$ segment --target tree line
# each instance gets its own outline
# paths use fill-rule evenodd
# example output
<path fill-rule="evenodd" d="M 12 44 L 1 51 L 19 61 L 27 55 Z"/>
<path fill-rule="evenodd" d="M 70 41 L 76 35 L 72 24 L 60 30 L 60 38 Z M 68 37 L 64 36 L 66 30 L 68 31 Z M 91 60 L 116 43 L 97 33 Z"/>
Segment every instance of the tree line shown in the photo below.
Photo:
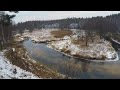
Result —
<path fill-rule="evenodd" d="M 105 17 L 100 16 L 102 17 L 83 18 L 70 18 L 57 20 L 41 21 L 31 21 L 23 22 L 19 23 L 15 26 L 17 30 L 19 30 L 21 32 L 25 30 L 26 29 L 31 30 L 31 31 L 35 29 L 50 28 L 58 28 L 62 29 L 66 28 L 71 29 L 82 29 L 89 30 L 87 29 L 92 30 L 101 30 L 102 33 L 103 31 L 106 32 L 111 31 L 109 32 L 113 31 L 112 32 L 116 31 L 120 31 L 120 14 L 112 14 L 114 15 L 110 15 Z"/>

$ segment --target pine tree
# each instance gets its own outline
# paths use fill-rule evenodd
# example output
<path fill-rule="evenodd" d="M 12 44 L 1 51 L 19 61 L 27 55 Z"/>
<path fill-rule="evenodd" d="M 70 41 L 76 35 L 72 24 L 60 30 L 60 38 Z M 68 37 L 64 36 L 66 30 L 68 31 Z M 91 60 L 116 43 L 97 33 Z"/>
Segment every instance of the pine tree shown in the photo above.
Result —
<path fill-rule="evenodd" d="M 0 37 L 2 48 L 4 45 L 5 44 L 8 42 L 12 35 L 12 19 L 16 16 L 14 15 L 10 15 L 5 12 L 6 11 L 1 11 L 0 14 L 0 30 L 1 36 Z M 16 11 L 9 11 L 11 12 L 15 12 L 16 14 Z"/>

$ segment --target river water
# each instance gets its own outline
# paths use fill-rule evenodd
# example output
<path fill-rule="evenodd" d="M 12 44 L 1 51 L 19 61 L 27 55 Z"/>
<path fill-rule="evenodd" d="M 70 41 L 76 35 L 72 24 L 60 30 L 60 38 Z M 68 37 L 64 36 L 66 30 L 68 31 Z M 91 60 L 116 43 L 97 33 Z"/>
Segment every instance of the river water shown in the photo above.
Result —
<path fill-rule="evenodd" d="M 120 60 L 113 62 L 95 62 L 89 61 L 78 59 L 77 59 L 70 57 L 66 56 L 61 53 L 47 47 L 46 44 L 42 43 L 34 43 L 30 40 L 27 40 L 23 42 L 23 46 L 25 47 L 28 52 L 30 56 L 30 57 L 37 61 L 46 65 L 50 68 L 54 70 L 56 70 L 60 73 L 70 77 L 74 79 L 120 79 Z M 120 59 L 120 51 L 118 51 L 119 57 Z"/>

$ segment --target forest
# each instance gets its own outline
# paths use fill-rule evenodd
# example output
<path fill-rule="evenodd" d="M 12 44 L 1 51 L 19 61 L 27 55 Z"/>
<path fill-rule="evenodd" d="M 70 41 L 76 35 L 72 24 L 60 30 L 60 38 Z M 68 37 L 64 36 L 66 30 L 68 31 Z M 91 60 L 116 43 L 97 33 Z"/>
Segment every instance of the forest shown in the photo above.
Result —
<path fill-rule="evenodd" d="M 116 31 L 120 31 L 120 14 L 112 14 L 114 15 L 110 15 L 105 17 L 100 16 L 89 18 L 70 18 L 57 20 L 41 21 L 30 21 L 18 23 L 19 24 L 15 25 L 16 29 L 20 31 L 21 33 L 23 29 L 24 30 L 27 29 L 32 31 L 34 29 L 49 28 L 56 28 L 65 29 L 63 28 L 72 29 L 80 29 L 89 30 L 87 29 L 92 30 L 97 30 L 106 31 L 104 32 L 110 31 L 111 33 L 111 31 L 115 32 Z"/>
<path fill-rule="evenodd" d="M 15 30 L 15 28 L 13 26 L 13 21 L 12 20 L 15 16 L 15 14 L 11 15 L 8 14 L 4 11 L 0 11 L 0 49 L 4 48 L 2 47 L 4 46 L 8 43 L 11 38 L 12 40 L 13 34 L 13 33 Z M 9 11 L 9 13 L 18 13 L 18 11 Z"/>

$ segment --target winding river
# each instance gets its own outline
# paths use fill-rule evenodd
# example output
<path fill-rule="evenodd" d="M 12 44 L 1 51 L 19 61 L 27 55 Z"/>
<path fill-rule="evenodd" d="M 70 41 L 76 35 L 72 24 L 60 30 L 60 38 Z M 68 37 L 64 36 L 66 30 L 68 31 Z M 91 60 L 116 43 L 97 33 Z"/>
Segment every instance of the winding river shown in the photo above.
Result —
<path fill-rule="evenodd" d="M 56 70 L 60 73 L 70 77 L 74 79 L 110 79 L 108 78 L 113 79 L 120 79 L 120 60 L 113 62 L 96 62 L 88 61 L 77 59 L 63 55 L 63 54 L 56 51 L 47 47 L 46 44 L 42 43 L 34 43 L 30 40 L 27 40 L 23 42 L 24 47 L 25 47 L 29 54 L 31 58 L 32 58 L 37 61 L 46 65 L 50 68 L 54 70 Z M 118 51 L 119 57 L 120 59 L 120 51 Z"/>

